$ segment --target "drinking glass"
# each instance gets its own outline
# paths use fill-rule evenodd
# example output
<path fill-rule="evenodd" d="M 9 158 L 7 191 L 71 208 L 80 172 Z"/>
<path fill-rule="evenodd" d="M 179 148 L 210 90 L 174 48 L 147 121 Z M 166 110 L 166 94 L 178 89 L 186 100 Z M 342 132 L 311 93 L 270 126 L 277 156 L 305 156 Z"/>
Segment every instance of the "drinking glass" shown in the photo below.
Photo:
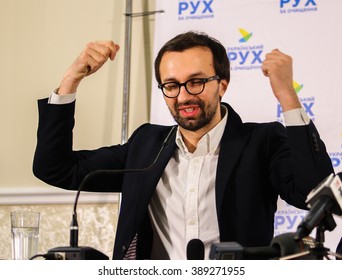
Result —
<path fill-rule="evenodd" d="M 11 217 L 12 248 L 12 259 L 17 260 L 27 260 L 38 253 L 39 233 L 40 212 L 24 211 L 16 211 L 10 213 Z"/>

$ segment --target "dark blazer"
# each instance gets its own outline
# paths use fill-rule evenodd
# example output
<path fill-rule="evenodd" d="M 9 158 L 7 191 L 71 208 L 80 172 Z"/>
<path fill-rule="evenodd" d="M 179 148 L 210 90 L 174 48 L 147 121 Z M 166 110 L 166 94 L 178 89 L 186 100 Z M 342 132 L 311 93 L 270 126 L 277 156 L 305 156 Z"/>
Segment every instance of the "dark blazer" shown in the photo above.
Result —
<path fill-rule="evenodd" d="M 221 241 L 235 241 L 244 246 L 268 246 L 273 236 L 274 224 L 274 216 L 277 206 L 278 195 L 290 204 L 306 210 L 305 197 L 320 181 L 333 172 L 331 161 L 313 123 L 306 126 L 295 126 L 286 128 L 278 122 L 268 123 L 243 123 L 238 115 L 228 104 L 222 103 L 228 110 L 228 121 L 221 141 L 216 178 L 216 209 Z M 135 131 L 126 144 L 106 147 L 91 151 L 72 151 L 72 131 L 74 124 L 74 112 L 75 104 L 59 105 L 47 104 L 47 99 L 39 101 L 39 121 L 37 145 L 33 165 L 33 171 L 36 176 L 48 184 L 62 188 L 76 190 L 82 180 L 89 172 L 100 169 L 145 168 L 154 160 L 165 138 L 172 127 L 148 124 L 143 125 Z M 98 178 L 87 185 L 87 191 L 108 192 L 122 192 L 122 200 L 113 255 L 113 259 L 123 259 L 134 236 L 138 234 L 137 259 L 149 259 L 153 235 L 147 209 L 152 195 L 164 169 L 177 147 L 174 140 L 170 145 L 163 151 L 155 167 L 147 173 L 131 173 Z"/>
<path fill-rule="evenodd" d="M 336 249 L 336 253 L 342 256 L 342 238 L 341 238 L 338 244 Z M 342 260 L 341 258 L 337 258 L 335 259 Z"/>

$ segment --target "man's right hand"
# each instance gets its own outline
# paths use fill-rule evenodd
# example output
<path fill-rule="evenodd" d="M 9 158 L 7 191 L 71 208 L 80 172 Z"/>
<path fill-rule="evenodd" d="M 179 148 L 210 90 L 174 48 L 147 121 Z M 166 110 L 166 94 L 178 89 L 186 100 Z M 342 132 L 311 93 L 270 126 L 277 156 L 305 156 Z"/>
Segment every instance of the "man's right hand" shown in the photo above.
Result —
<path fill-rule="evenodd" d="M 68 69 L 65 74 L 58 90 L 58 94 L 63 95 L 73 93 L 75 93 L 79 84 L 83 78 L 96 72 L 109 59 L 113 61 L 120 47 L 112 41 L 98 41 L 94 42 L 88 43 L 86 47 L 73 63 Z"/>

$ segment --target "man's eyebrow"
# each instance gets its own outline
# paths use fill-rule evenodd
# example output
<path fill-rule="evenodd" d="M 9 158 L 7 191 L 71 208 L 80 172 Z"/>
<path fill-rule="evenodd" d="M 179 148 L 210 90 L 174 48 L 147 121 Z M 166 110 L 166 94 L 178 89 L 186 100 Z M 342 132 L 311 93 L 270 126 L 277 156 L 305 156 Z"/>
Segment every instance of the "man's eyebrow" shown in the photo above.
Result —
<path fill-rule="evenodd" d="M 206 74 L 201 71 L 194 73 L 188 76 L 187 80 L 186 81 L 193 78 L 197 78 L 205 76 Z M 173 77 L 169 77 L 171 78 L 166 78 L 163 82 L 163 83 L 170 82 L 175 82 L 179 83 L 181 82 L 177 79 Z"/>

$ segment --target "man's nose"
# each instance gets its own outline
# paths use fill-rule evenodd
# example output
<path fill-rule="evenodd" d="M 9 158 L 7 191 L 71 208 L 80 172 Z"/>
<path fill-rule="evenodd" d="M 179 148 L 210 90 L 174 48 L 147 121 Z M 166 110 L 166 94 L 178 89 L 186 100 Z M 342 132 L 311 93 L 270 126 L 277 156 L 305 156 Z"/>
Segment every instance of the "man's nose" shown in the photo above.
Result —
<path fill-rule="evenodd" d="M 185 86 L 186 85 L 181 85 L 179 91 L 179 96 L 178 94 L 177 98 L 179 102 L 183 102 L 192 98 L 192 96 L 187 90 Z"/>

